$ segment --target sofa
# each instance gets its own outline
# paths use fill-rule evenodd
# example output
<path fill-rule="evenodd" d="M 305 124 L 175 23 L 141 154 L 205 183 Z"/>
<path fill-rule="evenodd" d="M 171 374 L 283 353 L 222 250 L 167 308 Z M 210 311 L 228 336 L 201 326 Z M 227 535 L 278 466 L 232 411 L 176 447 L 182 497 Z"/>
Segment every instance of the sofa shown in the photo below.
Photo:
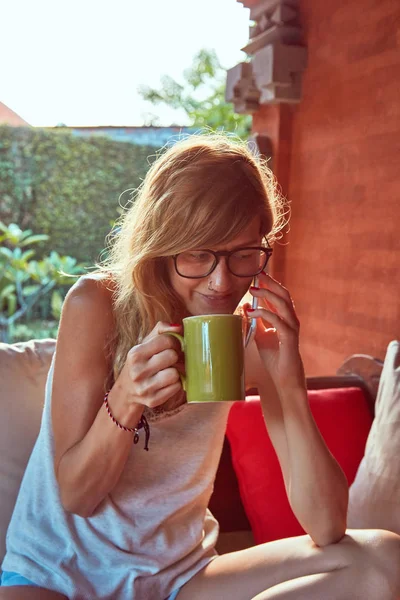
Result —
<path fill-rule="evenodd" d="M 302 534 L 303 530 L 291 510 L 286 495 L 278 461 L 264 425 L 257 390 L 249 390 L 245 402 L 235 402 L 231 409 L 222 454 L 209 507 L 220 523 L 219 553 L 247 547 L 253 544 Z M 10 344 L 0 344 L 0 401 L 1 405 L 0 434 L 0 564 L 5 551 L 5 536 L 25 467 L 39 430 L 44 396 L 45 381 L 55 347 L 55 340 L 48 339 Z M 363 460 L 367 441 L 374 423 L 374 408 L 384 362 L 358 354 L 342 364 L 336 376 L 307 378 L 310 405 L 316 422 L 332 453 L 340 463 L 351 487 Z M 353 506 L 356 516 L 359 511 Z"/>

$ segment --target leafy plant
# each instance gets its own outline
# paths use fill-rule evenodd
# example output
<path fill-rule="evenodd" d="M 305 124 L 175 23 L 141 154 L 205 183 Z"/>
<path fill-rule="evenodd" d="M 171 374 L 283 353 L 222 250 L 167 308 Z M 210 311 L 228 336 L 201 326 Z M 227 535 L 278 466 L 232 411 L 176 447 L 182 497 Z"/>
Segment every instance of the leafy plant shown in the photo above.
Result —
<path fill-rule="evenodd" d="M 214 50 L 201 49 L 195 56 L 191 66 L 183 73 L 183 83 L 178 82 L 167 74 L 161 78 L 161 88 L 157 89 L 146 86 L 140 86 L 138 91 L 142 98 L 155 105 L 164 104 L 174 109 L 183 109 L 190 120 L 191 126 L 201 128 L 208 127 L 214 130 L 219 129 L 234 133 L 244 139 L 248 139 L 251 128 L 251 117 L 247 115 L 241 115 L 234 112 L 233 105 L 225 101 L 225 88 L 226 70 L 221 64 Z"/>
<path fill-rule="evenodd" d="M 0 340 L 4 342 L 9 341 L 11 329 L 17 321 L 27 314 L 42 297 L 51 294 L 51 304 L 53 317 L 59 319 L 63 299 L 61 292 L 62 288 L 72 283 L 74 276 L 81 274 L 84 269 L 84 265 L 78 263 L 76 259 L 69 256 L 61 256 L 55 251 L 39 260 L 33 259 L 35 252 L 32 248 L 23 250 L 26 246 L 46 241 L 49 236 L 41 234 L 35 236 L 31 230 L 23 231 L 18 225 L 13 223 L 7 226 L 0 221 Z"/>
<path fill-rule="evenodd" d="M 58 331 L 58 321 L 34 321 L 27 323 L 15 323 L 10 329 L 10 339 L 21 342 L 24 341 L 28 341 L 33 339 L 56 338 Z"/>

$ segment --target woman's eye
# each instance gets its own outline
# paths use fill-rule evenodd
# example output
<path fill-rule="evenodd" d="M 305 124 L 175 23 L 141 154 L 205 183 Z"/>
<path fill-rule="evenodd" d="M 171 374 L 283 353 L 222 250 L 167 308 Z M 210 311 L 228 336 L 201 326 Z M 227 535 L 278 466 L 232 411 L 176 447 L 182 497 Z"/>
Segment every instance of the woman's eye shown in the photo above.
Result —
<path fill-rule="evenodd" d="M 249 259 L 254 257 L 254 253 L 252 252 L 240 252 L 242 253 L 235 254 L 235 258 L 242 259 L 242 260 Z"/>
<path fill-rule="evenodd" d="M 202 252 L 191 252 L 185 254 L 185 259 L 193 261 L 204 261 L 209 260 L 210 255 L 208 253 Z"/>

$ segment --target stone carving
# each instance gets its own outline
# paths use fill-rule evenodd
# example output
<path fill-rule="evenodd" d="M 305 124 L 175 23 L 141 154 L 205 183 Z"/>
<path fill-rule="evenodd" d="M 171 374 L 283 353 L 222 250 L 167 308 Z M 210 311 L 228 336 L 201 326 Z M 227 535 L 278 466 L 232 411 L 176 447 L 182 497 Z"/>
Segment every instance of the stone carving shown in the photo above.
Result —
<path fill-rule="evenodd" d="M 242 114 L 248 114 L 257 111 L 259 107 L 259 100 L 261 93 L 254 83 L 253 71 L 251 63 L 240 63 L 227 72 L 227 79 L 225 95 L 227 102 L 232 102 L 235 107 L 235 112 Z"/>
<path fill-rule="evenodd" d="M 306 48 L 299 46 L 287 45 L 278 43 L 268 45 L 260 50 L 255 54 L 252 62 L 253 70 L 253 77 L 257 86 L 261 93 L 259 100 L 260 104 L 279 102 L 298 102 L 301 97 L 301 75 L 306 66 L 307 54 Z"/>
<path fill-rule="evenodd" d="M 299 0 L 262 0 L 250 7 L 250 18 L 254 23 L 250 28 L 250 39 L 247 45 L 242 49 L 249 57 L 249 62 L 243 63 L 229 70 L 227 74 L 227 86 L 226 99 L 234 104 L 236 112 L 245 113 L 255 112 L 263 104 L 287 102 L 288 103 L 299 102 L 301 98 L 301 85 L 302 73 L 306 67 L 307 57 L 307 49 L 301 45 L 302 39 L 302 31 L 300 25 L 298 11 Z M 241 0 L 243 4 L 247 6 L 247 0 Z"/>

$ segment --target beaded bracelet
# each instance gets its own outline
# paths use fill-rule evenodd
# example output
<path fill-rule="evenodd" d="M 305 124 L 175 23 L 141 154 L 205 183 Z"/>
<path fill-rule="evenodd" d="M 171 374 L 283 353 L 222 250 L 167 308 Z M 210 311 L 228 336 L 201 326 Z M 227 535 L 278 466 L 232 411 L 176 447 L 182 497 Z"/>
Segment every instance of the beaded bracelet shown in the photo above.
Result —
<path fill-rule="evenodd" d="M 133 428 L 129 428 L 121 424 L 113 415 L 110 408 L 108 401 L 109 392 L 107 392 L 104 397 L 104 403 L 108 414 L 114 423 L 121 429 L 127 432 L 134 434 L 133 441 L 134 444 L 137 444 L 139 440 L 139 430 L 143 428 L 145 431 L 145 443 L 144 450 L 149 451 L 148 444 L 150 437 L 150 428 L 146 418 L 142 413 L 142 415 L 139 422 L 137 426 Z"/>

